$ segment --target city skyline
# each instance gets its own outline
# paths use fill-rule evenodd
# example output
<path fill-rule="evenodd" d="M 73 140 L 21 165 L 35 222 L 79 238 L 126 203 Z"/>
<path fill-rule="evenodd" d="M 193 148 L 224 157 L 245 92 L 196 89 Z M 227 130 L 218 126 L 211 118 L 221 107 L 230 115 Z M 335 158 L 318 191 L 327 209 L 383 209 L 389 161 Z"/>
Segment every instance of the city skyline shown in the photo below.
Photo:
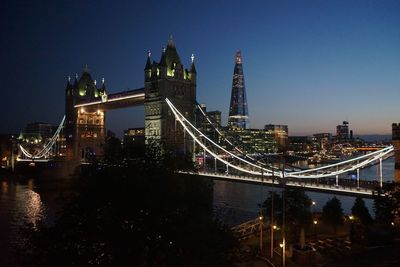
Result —
<path fill-rule="evenodd" d="M 100 82 L 104 76 L 109 93 L 143 87 L 144 69 L 147 57 L 146 51 L 150 49 L 154 58 L 160 58 L 162 46 L 166 44 L 169 34 L 173 34 L 183 65 L 188 65 L 194 52 L 198 79 L 198 102 L 207 104 L 207 110 L 221 110 L 223 125 L 227 123 L 233 63 L 235 53 L 238 49 L 242 51 L 246 73 L 247 96 L 251 128 L 262 128 L 266 124 L 288 124 L 290 135 L 309 135 L 319 132 L 334 132 L 337 125 L 346 120 L 355 134 L 390 134 L 391 123 L 400 121 L 399 108 L 396 100 L 400 99 L 400 19 L 398 15 L 400 4 L 395 1 L 386 1 L 382 3 L 362 1 L 337 1 L 328 3 L 320 1 L 288 2 L 257 2 L 237 5 L 219 1 L 208 7 L 194 2 L 170 1 L 166 3 L 149 2 L 137 4 L 112 5 L 106 1 L 93 2 L 69 1 L 58 3 L 26 3 L 18 1 L 1 3 L 2 20 L 1 56 L 4 60 L 0 70 L 3 86 L 0 106 L 3 117 L 0 133 L 18 133 L 28 122 L 41 121 L 58 124 L 64 112 L 64 95 L 67 75 L 81 74 L 84 65 L 88 63 L 93 78 Z M 144 125 L 143 108 L 108 112 L 108 128 L 120 134 L 123 129 Z"/>

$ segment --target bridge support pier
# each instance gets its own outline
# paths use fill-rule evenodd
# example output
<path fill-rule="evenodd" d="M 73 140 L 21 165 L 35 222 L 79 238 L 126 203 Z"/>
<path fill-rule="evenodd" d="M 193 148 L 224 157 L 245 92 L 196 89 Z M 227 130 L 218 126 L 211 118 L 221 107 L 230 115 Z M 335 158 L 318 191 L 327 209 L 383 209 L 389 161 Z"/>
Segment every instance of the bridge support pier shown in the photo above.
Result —
<path fill-rule="evenodd" d="M 360 187 L 360 171 L 358 167 L 357 169 L 357 189 L 361 188 Z"/>

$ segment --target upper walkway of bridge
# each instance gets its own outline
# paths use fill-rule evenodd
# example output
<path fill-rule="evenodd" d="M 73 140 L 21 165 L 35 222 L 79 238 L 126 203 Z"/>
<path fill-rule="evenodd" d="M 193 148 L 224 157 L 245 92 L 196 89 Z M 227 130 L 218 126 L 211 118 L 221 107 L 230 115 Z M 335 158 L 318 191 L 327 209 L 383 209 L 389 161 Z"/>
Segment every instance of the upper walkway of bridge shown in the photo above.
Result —
<path fill-rule="evenodd" d="M 134 89 L 120 92 L 116 93 L 109 94 L 105 97 L 101 98 L 96 98 L 92 100 L 86 100 L 78 103 L 74 106 L 75 108 L 86 107 L 93 107 L 104 110 L 108 110 L 126 107 L 134 106 L 143 105 L 145 96 L 144 88 L 137 88 L 139 89 Z"/>

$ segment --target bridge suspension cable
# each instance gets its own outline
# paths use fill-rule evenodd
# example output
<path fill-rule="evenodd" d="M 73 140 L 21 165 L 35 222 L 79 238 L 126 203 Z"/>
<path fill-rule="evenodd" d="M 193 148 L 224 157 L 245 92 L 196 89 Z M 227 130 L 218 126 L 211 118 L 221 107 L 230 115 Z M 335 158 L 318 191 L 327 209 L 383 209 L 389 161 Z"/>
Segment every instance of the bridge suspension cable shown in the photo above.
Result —
<path fill-rule="evenodd" d="M 201 113 L 207 121 L 209 125 L 211 125 L 221 138 L 231 146 L 233 147 L 233 150 L 235 150 L 245 157 L 261 165 L 267 166 L 266 165 L 265 163 L 258 160 L 249 155 L 244 151 L 243 151 L 230 141 L 226 136 L 226 135 L 221 132 L 218 128 L 211 120 L 209 117 L 204 111 L 200 104 L 196 103 L 197 107 L 200 111 Z"/>
<path fill-rule="evenodd" d="M 375 161 L 385 158 L 394 151 L 393 146 L 389 146 L 380 150 L 364 155 L 337 163 L 317 168 L 298 171 L 288 171 L 286 168 L 284 172 L 280 171 L 273 171 L 266 165 L 261 166 L 261 164 L 252 158 L 256 163 L 251 162 L 236 155 L 222 147 L 205 135 L 186 119 L 172 103 L 169 99 L 165 99 L 167 103 L 174 115 L 176 120 L 181 124 L 184 129 L 194 140 L 198 144 L 213 157 L 224 164 L 237 170 L 246 173 L 254 175 L 261 175 L 270 176 L 275 175 L 282 178 L 283 176 L 291 178 L 302 178 L 315 179 L 335 176 L 365 167 Z M 228 155 L 246 166 L 247 168 L 243 167 L 243 165 L 237 165 L 229 161 L 209 147 L 200 139 L 205 139 L 213 148 L 222 151 L 224 155 Z M 220 130 L 216 131 L 224 138 Z M 200 107 L 201 112 L 206 116 L 206 115 Z M 213 125 L 211 121 L 207 118 L 208 122 Z M 239 150 L 242 154 L 246 154 L 243 151 Z M 228 139 L 224 139 L 231 144 Z M 250 156 L 244 155 L 246 157 Z"/>
<path fill-rule="evenodd" d="M 243 159 L 220 146 L 204 134 L 188 121 L 172 103 L 167 97 L 165 100 L 173 113 L 175 117 L 181 125 L 185 130 L 195 141 L 197 143 L 205 150 L 209 153 L 215 158 L 221 162 L 237 170 L 247 173 L 255 175 L 261 175 L 263 174 L 268 175 L 272 175 L 272 172 L 270 170 L 263 168 L 263 167 Z M 229 155 L 234 158 L 250 166 L 260 170 L 259 172 L 246 169 L 240 166 L 235 165 L 231 163 L 219 156 L 208 147 L 199 140 L 200 137 L 204 138 L 216 148 L 223 151 L 224 153 Z M 197 139 L 195 132 L 200 135 Z M 194 132 L 189 129 L 189 127 L 193 129 Z"/>
<path fill-rule="evenodd" d="M 41 150 L 32 154 L 30 153 L 20 144 L 19 147 L 24 156 L 30 159 L 40 159 L 47 156 L 50 150 L 58 139 L 60 135 L 60 133 L 64 126 L 65 120 L 65 115 L 64 115 L 57 129 L 53 135 L 50 139 L 43 147 Z"/>

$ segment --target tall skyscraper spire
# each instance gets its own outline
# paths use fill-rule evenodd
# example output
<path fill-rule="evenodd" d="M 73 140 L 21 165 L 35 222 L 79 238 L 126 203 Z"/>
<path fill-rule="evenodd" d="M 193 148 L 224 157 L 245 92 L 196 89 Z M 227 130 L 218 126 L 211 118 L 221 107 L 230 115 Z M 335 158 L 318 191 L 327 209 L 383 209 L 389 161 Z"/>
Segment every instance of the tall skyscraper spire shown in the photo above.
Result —
<path fill-rule="evenodd" d="M 242 63 L 241 53 L 239 49 L 236 54 L 235 66 L 234 69 L 232 87 L 230 107 L 229 113 L 228 124 L 229 127 L 234 129 L 237 128 L 242 129 L 246 129 L 249 127 L 248 110 L 246 94 Z"/>

